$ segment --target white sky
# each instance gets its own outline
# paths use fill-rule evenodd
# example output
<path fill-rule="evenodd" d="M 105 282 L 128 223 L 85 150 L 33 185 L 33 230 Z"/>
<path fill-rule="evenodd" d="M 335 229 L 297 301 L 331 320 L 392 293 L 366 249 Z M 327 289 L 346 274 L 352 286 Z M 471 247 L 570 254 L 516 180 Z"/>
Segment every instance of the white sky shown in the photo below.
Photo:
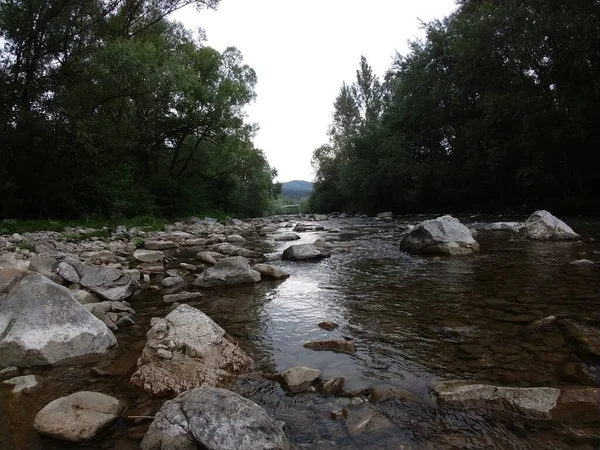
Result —
<path fill-rule="evenodd" d="M 218 10 L 197 12 L 191 7 L 180 10 L 173 17 L 192 29 L 203 28 L 207 36 L 207 44 L 220 51 L 229 46 L 237 47 L 242 53 L 245 62 L 257 72 L 257 100 L 247 108 L 248 120 L 259 124 L 260 130 L 255 139 L 255 145 L 264 150 L 271 165 L 277 169 L 279 182 L 300 179 L 312 181 L 313 173 L 310 163 L 313 150 L 328 141 L 326 133 L 333 111 L 333 102 L 343 81 L 352 82 L 362 54 L 377 74 L 381 76 L 389 66 L 396 51 L 406 55 L 409 39 L 423 36 L 419 19 L 426 21 L 446 16 L 455 8 L 454 0 L 222 0 Z"/>

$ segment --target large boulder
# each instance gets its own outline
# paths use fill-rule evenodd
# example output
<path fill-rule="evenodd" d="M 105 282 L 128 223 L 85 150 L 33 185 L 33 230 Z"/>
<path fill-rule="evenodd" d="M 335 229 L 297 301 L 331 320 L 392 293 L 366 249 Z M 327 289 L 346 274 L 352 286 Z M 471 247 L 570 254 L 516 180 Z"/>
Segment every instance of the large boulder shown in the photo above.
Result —
<path fill-rule="evenodd" d="M 79 284 L 104 299 L 112 301 L 122 301 L 132 296 L 139 287 L 139 283 L 134 280 L 131 276 L 117 269 L 104 266 L 95 266 L 87 265 L 73 258 L 66 258 L 64 262 L 72 267 L 80 277 Z"/>
<path fill-rule="evenodd" d="M 142 450 L 164 450 L 168 449 L 191 450 L 202 448 L 209 450 L 288 450 L 290 445 L 280 423 L 269 415 L 261 406 L 231 391 L 210 387 L 203 387 L 184 392 L 174 399 L 164 403 L 143 439 L 141 445 Z"/>
<path fill-rule="evenodd" d="M 221 259 L 216 265 L 204 271 L 194 282 L 195 285 L 207 288 L 236 285 L 253 284 L 258 282 L 262 279 L 260 273 L 251 268 L 247 259 L 240 256 L 230 257 Z"/>
<path fill-rule="evenodd" d="M 223 329 L 202 312 L 188 305 L 180 305 L 163 319 L 153 319 L 153 325 L 147 334 L 147 342 L 138 363 L 138 368 L 131 378 L 131 384 L 157 395 L 177 394 L 190 389 L 206 385 L 229 388 L 235 381 L 238 374 L 250 369 L 254 362 L 236 345 Z"/>
<path fill-rule="evenodd" d="M 316 260 L 331 256 L 324 248 L 319 248 L 313 244 L 307 244 L 302 244 L 292 245 L 285 249 L 283 253 L 283 260 L 297 261 Z"/>
<path fill-rule="evenodd" d="M 56 259 L 52 257 L 48 256 L 35 256 L 30 259 L 30 263 L 29 270 L 40 273 L 46 277 L 57 283 L 62 283 L 62 278 L 57 272 L 58 263 Z"/>
<path fill-rule="evenodd" d="M 465 255 L 479 251 L 479 245 L 474 239 L 470 230 L 457 219 L 447 215 L 438 218 L 424 221 L 405 234 L 400 243 L 401 248 L 411 253 L 420 254 Z"/>
<path fill-rule="evenodd" d="M 102 354 L 118 343 L 115 337 L 103 323 L 87 311 L 73 296 L 70 290 L 53 282 L 39 273 L 10 269 L 0 270 L 0 364 L 7 366 L 29 367 L 36 365 L 49 365 L 71 358 L 95 354 Z"/>
<path fill-rule="evenodd" d="M 118 400 L 103 393 L 82 391 L 54 400 L 44 407 L 35 417 L 34 428 L 40 433 L 54 438 L 68 441 L 85 443 L 93 439 L 104 429 L 119 418 L 124 408 L 123 404 Z"/>
<path fill-rule="evenodd" d="M 533 240 L 577 240 L 581 237 L 576 233 L 564 222 L 557 218 L 547 211 L 540 210 L 533 213 L 526 221 L 521 231 L 526 238 Z"/>

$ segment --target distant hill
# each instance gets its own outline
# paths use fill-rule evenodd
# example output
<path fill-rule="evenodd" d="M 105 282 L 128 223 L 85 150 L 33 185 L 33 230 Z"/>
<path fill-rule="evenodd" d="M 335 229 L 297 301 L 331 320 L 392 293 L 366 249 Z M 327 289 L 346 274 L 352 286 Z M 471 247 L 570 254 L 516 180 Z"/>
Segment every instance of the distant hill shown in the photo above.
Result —
<path fill-rule="evenodd" d="M 302 180 L 293 180 L 288 182 L 282 183 L 282 191 L 281 196 L 287 198 L 300 200 L 308 197 L 313 189 L 313 184 L 310 182 Z"/>

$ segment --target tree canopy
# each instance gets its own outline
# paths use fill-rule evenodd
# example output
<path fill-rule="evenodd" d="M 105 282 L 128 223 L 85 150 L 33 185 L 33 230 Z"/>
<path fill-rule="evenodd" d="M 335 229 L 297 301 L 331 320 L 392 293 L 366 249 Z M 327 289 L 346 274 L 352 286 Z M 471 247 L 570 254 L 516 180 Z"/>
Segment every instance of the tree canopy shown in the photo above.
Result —
<path fill-rule="evenodd" d="M 313 159 L 317 179 L 310 206 L 317 211 L 344 210 L 370 212 L 392 209 L 397 212 L 434 210 L 489 210 L 546 207 L 570 212 L 597 211 L 600 201 L 599 143 L 600 139 L 600 2 L 561 0 L 461 0 L 453 14 L 443 20 L 425 24 L 426 38 L 412 42 L 410 52 L 404 56 L 398 55 L 382 81 L 374 76 L 365 58 L 361 60 L 355 83 L 343 86 L 335 102 L 329 142 L 315 150 Z"/>
<path fill-rule="evenodd" d="M 221 53 L 204 45 L 202 32 L 194 33 L 167 18 L 172 12 L 192 4 L 200 9 L 217 7 L 219 0 L 1 0 L 0 5 L 0 160 L 0 217 L 65 217 L 92 214 L 107 216 L 126 216 L 149 213 L 167 215 L 217 209 L 245 216 L 262 214 L 274 190 L 273 181 L 275 173 L 260 150 L 254 147 L 252 140 L 257 128 L 245 121 L 244 107 L 255 98 L 256 73 L 245 64 L 238 49 L 230 48 Z"/>

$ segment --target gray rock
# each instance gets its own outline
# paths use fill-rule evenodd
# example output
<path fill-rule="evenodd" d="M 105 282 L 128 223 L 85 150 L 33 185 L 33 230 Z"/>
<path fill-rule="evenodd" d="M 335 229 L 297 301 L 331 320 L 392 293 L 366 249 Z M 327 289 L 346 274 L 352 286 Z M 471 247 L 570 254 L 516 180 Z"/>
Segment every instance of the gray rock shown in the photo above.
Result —
<path fill-rule="evenodd" d="M 260 273 L 261 276 L 275 279 L 284 279 L 289 278 L 290 274 L 287 273 L 271 265 L 265 264 L 257 264 L 252 267 L 252 269 Z"/>
<path fill-rule="evenodd" d="M 218 287 L 235 285 L 252 284 L 260 281 L 261 277 L 260 273 L 250 268 L 248 260 L 243 257 L 238 256 L 221 259 L 214 267 L 209 268 L 200 275 L 193 284 L 203 287 Z"/>
<path fill-rule="evenodd" d="M 200 252 L 196 255 L 196 259 L 210 265 L 216 265 L 218 259 L 222 259 L 224 257 L 220 253 L 207 251 L 203 251 L 205 252 Z"/>
<path fill-rule="evenodd" d="M 126 269 L 122 270 L 122 272 L 131 277 L 134 281 L 139 282 L 141 279 L 141 274 L 140 270 L 136 269 Z"/>
<path fill-rule="evenodd" d="M 202 312 L 190 306 L 184 304 L 179 306 L 163 319 L 153 318 L 152 327 L 147 334 L 147 342 L 138 363 L 138 368 L 131 378 L 131 384 L 156 395 L 177 394 L 190 389 L 206 385 L 228 388 L 232 386 L 238 374 L 248 370 L 253 366 L 253 362 L 231 339 L 224 330 Z M 172 359 L 167 360 L 158 356 L 157 352 L 160 348 L 172 351 Z"/>
<path fill-rule="evenodd" d="M 132 296 L 139 287 L 139 283 L 132 279 L 131 277 L 120 270 L 103 266 L 93 266 L 82 263 L 72 258 L 66 258 L 65 262 L 74 268 L 80 278 L 79 284 L 88 289 L 95 294 L 104 299 L 114 301 L 122 301 Z"/>
<path fill-rule="evenodd" d="M 15 377 L 18 375 L 19 371 L 18 367 L 12 366 L 0 370 L 0 378 L 10 378 Z"/>
<path fill-rule="evenodd" d="M 164 252 L 159 250 L 153 250 L 139 249 L 134 252 L 133 256 L 136 260 L 142 262 L 161 262 L 164 258 Z"/>
<path fill-rule="evenodd" d="M 329 217 L 327 215 L 315 214 L 314 215 L 314 220 L 317 221 L 325 221 L 329 220 Z"/>
<path fill-rule="evenodd" d="M 34 428 L 40 433 L 58 439 L 74 442 L 88 442 L 97 436 L 101 431 L 119 418 L 124 408 L 123 404 L 113 397 L 97 392 L 82 391 L 54 400 L 44 407 L 35 417 Z"/>
<path fill-rule="evenodd" d="M 2 270 L 0 274 L 0 359 L 3 365 L 11 365 L 22 367 L 53 364 L 66 359 L 87 355 L 102 354 L 117 343 L 115 337 L 104 325 L 77 302 L 70 290 L 55 283 L 39 273 L 15 270 Z"/>
<path fill-rule="evenodd" d="M 377 218 L 392 218 L 393 216 L 393 212 L 391 211 L 386 211 L 388 212 L 384 212 L 377 214 Z"/>
<path fill-rule="evenodd" d="M 579 235 L 572 230 L 568 225 L 545 210 L 540 210 L 533 213 L 524 224 L 521 233 L 527 238 L 533 240 L 576 240 L 580 239 Z"/>
<path fill-rule="evenodd" d="M 215 224 L 219 221 L 215 218 L 207 217 L 206 216 L 203 220 L 204 223 L 209 224 Z"/>
<path fill-rule="evenodd" d="M 188 246 L 202 246 L 206 245 L 207 241 L 207 239 L 201 238 L 190 238 L 192 239 L 188 239 L 183 242 L 183 245 Z"/>
<path fill-rule="evenodd" d="M 201 292 L 180 292 L 180 293 L 168 295 L 163 296 L 163 301 L 166 303 L 180 302 L 184 302 L 199 298 L 203 296 Z"/>
<path fill-rule="evenodd" d="M 67 281 L 71 283 L 79 283 L 80 278 L 76 270 L 70 265 L 65 262 L 59 262 L 57 269 L 58 276 L 59 275 Z"/>
<path fill-rule="evenodd" d="M 310 368 L 302 366 L 294 367 L 287 370 L 281 374 L 287 389 L 291 392 L 302 392 L 309 388 L 313 382 L 315 380 L 320 376 L 321 372 L 320 370 Z"/>
<path fill-rule="evenodd" d="M 62 277 L 56 272 L 58 264 L 57 260 L 55 258 L 48 256 L 33 256 L 29 261 L 30 263 L 29 270 L 40 273 L 53 281 L 57 283 L 62 283 Z"/>
<path fill-rule="evenodd" d="M 520 222 L 498 222 L 494 223 L 491 223 L 485 226 L 484 229 L 490 231 L 511 231 L 517 233 L 524 227 L 524 223 Z"/>
<path fill-rule="evenodd" d="M 9 269 L 28 270 L 31 262 L 20 259 L 17 258 L 15 253 L 6 253 L 1 255 L 0 256 L 0 269 Z"/>
<path fill-rule="evenodd" d="M 593 261 L 585 259 L 581 259 L 579 260 L 572 261 L 568 264 L 572 265 L 579 266 L 587 266 L 596 264 Z"/>
<path fill-rule="evenodd" d="M 147 240 L 144 243 L 144 248 L 148 250 L 161 250 L 174 249 L 178 248 L 178 244 L 176 242 L 170 241 Z M 152 262 L 158 260 L 153 260 Z"/>
<path fill-rule="evenodd" d="M 243 225 L 243 221 L 242 221 L 238 219 L 233 219 L 229 218 L 226 220 L 226 224 L 228 225 L 235 226 L 239 226 Z"/>
<path fill-rule="evenodd" d="M 196 265 L 185 263 L 180 263 L 180 265 L 179 265 L 182 270 L 192 271 L 196 271 L 197 269 Z"/>
<path fill-rule="evenodd" d="M 12 393 L 29 392 L 35 389 L 38 385 L 35 375 L 27 375 L 23 376 L 17 377 L 4 381 L 3 384 L 12 385 L 14 386 Z"/>
<path fill-rule="evenodd" d="M 261 253 L 227 243 L 223 243 L 218 245 L 214 246 L 214 250 L 219 253 L 224 255 L 235 256 L 240 256 L 245 258 L 254 259 L 261 259 L 265 256 Z"/>
<path fill-rule="evenodd" d="M 268 415 L 262 407 L 236 393 L 227 390 L 210 387 L 203 387 L 184 392 L 174 399 L 165 403 L 157 414 L 141 444 L 141 450 L 165 450 L 169 449 L 186 450 L 195 450 L 200 447 L 209 450 L 288 450 L 290 445 L 280 423 Z"/>
<path fill-rule="evenodd" d="M 552 417 L 552 411 L 555 407 L 561 393 L 559 389 L 545 387 L 527 388 L 520 388 L 474 384 L 467 384 L 460 382 L 445 382 L 434 385 L 433 392 L 439 405 L 447 407 L 460 408 L 475 408 L 503 410 L 527 417 L 548 419 Z"/>
<path fill-rule="evenodd" d="M 276 237 L 275 240 L 276 241 L 284 242 L 288 241 L 292 241 L 301 239 L 301 238 L 298 234 L 294 233 L 287 233 Z"/>
<path fill-rule="evenodd" d="M 237 234 L 233 234 L 228 236 L 227 237 L 227 242 L 233 243 L 237 243 L 246 242 L 246 239 L 241 236 Z"/>
<path fill-rule="evenodd" d="M 83 305 L 87 304 L 98 303 L 100 300 L 95 296 L 89 292 L 85 290 L 75 290 L 71 292 L 73 293 L 72 294 L 77 301 L 81 304 Z"/>
<path fill-rule="evenodd" d="M 401 248 L 409 252 L 419 254 L 439 254 L 456 256 L 470 254 L 474 252 L 479 252 L 479 245 L 473 238 L 470 230 L 457 219 L 450 216 L 444 216 L 434 219 L 425 221 L 421 223 L 404 235 L 400 244 Z"/>
<path fill-rule="evenodd" d="M 190 273 L 186 270 L 179 268 L 175 269 L 169 269 L 165 272 L 167 276 L 172 277 L 183 277 L 189 274 Z"/>
<path fill-rule="evenodd" d="M 178 276 L 172 276 L 170 277 L 164 278 L 161 282 L 162 285 L 166 287 L 171 287 L 184 282 L 184 279 Z"/>
<path fill-rule="evenodd" d="M 292 245 L 284 250 L 282 258 L 285 260 L 297 261 L 316 260 L 324 258 L 331 255 L 323 248 L 317 248 L 314 244 L 310 244 L 305 244 Z"/>

